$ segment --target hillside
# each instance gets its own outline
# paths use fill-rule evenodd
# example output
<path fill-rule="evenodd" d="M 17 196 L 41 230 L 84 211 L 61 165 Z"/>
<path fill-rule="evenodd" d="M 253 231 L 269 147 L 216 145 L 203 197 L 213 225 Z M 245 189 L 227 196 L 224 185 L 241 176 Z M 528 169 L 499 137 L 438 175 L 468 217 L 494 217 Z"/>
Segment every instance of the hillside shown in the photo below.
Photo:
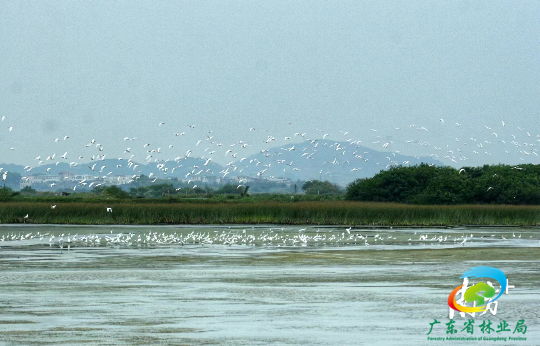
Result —
<path fill-rule="evenodd" d="M 36 175 L 57 175 L 61 172 L 68 172 L 73 174 L 101 176 L 112 175 L 146 175 L 151 177 L 189 179 L 196 176 L 211 176 L 220 177 L 245 176 L 256 178 L 268 179 L 281 177 L 296 180 L 304 181 L 317 179 L 330 181 L 344 186 L 358 178 L 372 177 L 380 171 L 396 165 L 412 165 L 424 163 L 442 166 L 442 163 L 429 157 L 418 157 L 402 155 L 398 153 L 376 151 L 365 147 L 353 142 L 339 142 L 326 140 L 309 141 L 271 148 L 245 158 L 237 158 L 228 165 L 223 166 L 203 158 L 184 157 L 170 160 L 142 163 L 124 159 L 108 159 L 79 163 L 71 163 L 59 161 L 44 162 L 39 167 L 27 168 L 19 165 L 5 164 L 1 166 L 4 171 L 19 173 L 23 176 Z"/>
<path fill-rule="evenodd" d="M 439 166 L 444 165 L 440 162 L 429 157 L 418 157 L 402 155 L 398 153 L 383 152 L 370 149 L 353 142 L 339 142 L 327 140 L 318 140 L 316 141 L 306 141 L 302 143 L 272 148 L 258 154 L 250 156 L 241 162 L 239 161 L 234 162 L 238 172 L 243 175 L 268 177 L 273 176 L 305 181 L 317 179 L 330 181 L 344 186 L 358 178 L 372 177 L 380 171 L 396 165 L 414 165 L 422 163 L 433 164 Z"/>

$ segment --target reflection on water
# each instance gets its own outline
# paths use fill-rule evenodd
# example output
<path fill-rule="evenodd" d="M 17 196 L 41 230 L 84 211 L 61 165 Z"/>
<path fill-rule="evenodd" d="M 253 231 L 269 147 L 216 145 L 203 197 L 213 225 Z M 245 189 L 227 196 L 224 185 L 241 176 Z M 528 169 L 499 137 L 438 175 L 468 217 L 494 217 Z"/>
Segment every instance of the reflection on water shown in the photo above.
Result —
<path fill-rule="evenodd" d="M 425 337 L 433 318 L 448 323 L 446 299 L 450 291 L 460 283 L 459 276 L 471 266 L 488 265 L 501 268 L 516 288 L 501 299 L 497 316 L 488 316 L 492 321 L 524 319 L 529 327 L 524 344 L 538 344 L 538 261 L 539 233 L 534 229 L 505 228 L 419 229 L 354 229 L 343 227 L 255 226 L 193 227 L 2 226 L 0 233 L 0 345 L 86 344 L 119 345 L 189 344 L 230 345 L 286 345 L 431 344 Z M 441 328 L 436 336 L 446 336 Z"/>

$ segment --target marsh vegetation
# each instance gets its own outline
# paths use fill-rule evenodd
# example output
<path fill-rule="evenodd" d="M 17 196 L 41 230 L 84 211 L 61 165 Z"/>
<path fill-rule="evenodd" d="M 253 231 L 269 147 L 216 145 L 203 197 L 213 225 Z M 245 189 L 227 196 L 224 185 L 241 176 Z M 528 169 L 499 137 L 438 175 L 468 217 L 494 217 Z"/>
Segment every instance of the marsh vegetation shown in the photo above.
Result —
<path fill-rule="evenodd" d="M 478 205 L 412 205 L 393 203 L 360 202 L 335 200 L 298 200 L 294 197 L 280 200 L 258 201 L 254 199 L 211 200 L 205 199 L 133 201 L 129 200 L 104 200 L 60 202 L 56 200 L 52 201 L 25 201 L 3 202 L 0 209 L 0 223 L 79 224 L 264 224 L 268 223 L 279 224 L 342 225 L 419 226 L 488 225 L 517 225 L 530 226 L 540 224 L 540 206 Z M 107 208 L 111 208 L 112 212 L 107 212 Z"/>

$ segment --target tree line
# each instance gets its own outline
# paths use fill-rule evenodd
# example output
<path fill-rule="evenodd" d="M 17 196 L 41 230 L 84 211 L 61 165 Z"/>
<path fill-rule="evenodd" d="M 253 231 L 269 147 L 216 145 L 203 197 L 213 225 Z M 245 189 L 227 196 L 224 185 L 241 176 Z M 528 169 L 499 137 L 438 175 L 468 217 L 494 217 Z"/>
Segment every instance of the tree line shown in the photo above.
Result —
<path fill-rule="evenodd" d="M 415 204 L 540 204 L 540 166 L 532 164 L 526 164 L 517 166 L 505 165 L 485 165 L 481 167 L 465 167 L 458 169 L 446 166 L 434 166 L 426 164 L 421 164 L 414 166 L 398 166 L 382 171 L 371 178 L 358 179 L 347 186 L 346 193 L 346 199 L 351 200 L 366 201 L 397 202 Z"/>

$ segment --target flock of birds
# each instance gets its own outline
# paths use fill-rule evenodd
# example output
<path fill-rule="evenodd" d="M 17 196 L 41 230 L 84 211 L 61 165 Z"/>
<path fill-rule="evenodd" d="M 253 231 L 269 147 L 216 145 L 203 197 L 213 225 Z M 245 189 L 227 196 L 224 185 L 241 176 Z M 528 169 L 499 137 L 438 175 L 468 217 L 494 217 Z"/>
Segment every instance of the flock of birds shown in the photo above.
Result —
<path fill-rule="evenodd" d="M 41 233 L 40 231 L 27 233 L 11 232 L 0 237 L 0 244 L 7 246 L 33 245 L 37 244 L 47 245 L 52 248 L 67 249 L 74 247 L 151 247 L 169 245 L 218 245 L 269 246 L 284 247 L 325 245 L 326 246 L 361 245 L 367 246 L 374 245 L 427 245 L 434 244 L 463 246 L 467 243 L 514 239 L 521 239 L 523 234 L 505 234 L 501 233 L 476 235 L 467 233 L 457 234 L 448 234 L 417 232 L 411 235 L 411 231 L 402 233 L 380 231 L 376 232 L 350 228 L 303 228 L 296 230 L 289 228 L 270 228 L 261 230 L 252 228 L 242 229 L 233 229 L 229 228 L 224 229 L 204 230 L 192 230 L 169 232 L 156 232 L 158 231 L 121 233 L 113 234 L 112 230 L 107 234 L 56 234 L 51 232 Z"/>
<path fill-rule="evenodd" d="M 243 174 L 244 170 L 255 170 L 256 177 L 269 177 L 269 169 L 278 167 L 282 175 L 303 169 L 300 160 L 314 160 L 323 147 L 333 152 L 333 160 L 321 162 L 320 169 L 316 173 L 321 179 L 331 172 L 327 167 L 336 166 L 350 174 L 359 174 L 365 164 L 375 164 L 385 168 L 395 165 L 409 165 L 421 163 L 420 156 L 414 156 L 416 163 L 409 160 L 400 161 L 404 152 L 427 151 L 432 159 L 456 166 L 476 155 L 499 156 L 503 153 L 494 150 L 503 149 L 506 154 L 512 154 L 521 161 L 528 162 L 539 156 L 537 146 L 540 136 L 518 126 L 510 126 L 502 120 L 499 124 L 479 129 L 474 137 L 460 135 L 461 123 L 448 124 L 441 118 L 436 133 L 452 133 L 456 136 L 451 143 L 437 144 L 423 140 L 422 134 L 431 130 L 424 126 L 410 125 L 406 128 L 395 127 L 388 131 L 371 129 L 372 136 L 366 137 L 364 141 L 356 139 L 347 131 L 340 131 L 339 135 L 333 136 L 320 129 L 311 134 L 297 130 L 289 121 L 283 127 L 291 133 L 281 138 L 271 135 L 268 129 L 249 128 L 251 143 L 245 140 L 239 140 L 229 143 L 221 141 L 219 131 L 201 130 L 194 124 L 185 125 L 185 131 L 179 131 L 161 122 L 156 123 L 162 133 L 154 142 L 170 142 L 161 146 L 152 144 L 150 140 L 127 136 L 123 137 L 124 146 L 119 145 L 108 151 L 97 139 L 91 139 L 81 148 L 68 144 L 74 136 L 66 135 L 51 139 L 71 149 L 62 153 L 48 153 L 34 157 L 35 166 L 24 166 L 26 174 L 22 179 L 27 181 L 32 172 L 41 173 L 39 169 L 42 165 L 68 163 L 70 167 L 87 167 L 88 174 L 104 177 L 113 174 L 112 168 L 127 168 L 131 176 L 130 184 L 140 177 L 142 163 L 156 167 L 149 176 L 154 183 L 159 178 L 168 178 L 178 169 L 183 167 L 183 177 L 191 187 L 196 188 L 197 176 L 210 175 L 224 177 Z M 371 162 L 369 147 L 387 153 L 386 158 L 380 162 Z M 80 186 L 92 188 L 103 184 L 82 179 L 71 186 L 74 191 Z M 283 159 L 282 154 L 297 152 L 297 161 Z M 99 163 L 107 158 L 117 159 L 114 167 Z M 0 167 L 3 182 L 7 179 L 9 172 Z M 177 140 L 185 136 L 197 140 L 192 143 Z M 272 146 L 258 151 L 260 155 L 255 155 L 254 147 Z M 212 162 L 229 162 L 222 166 L 211 166 Z M 108 156 L 108 152 L 114 152 L 117 157 Z M 13 126 L 8 126 L 9 132 L 15 131 Z M 418 145 L 416 149 L 410 148 L 411 145 Z M 52 169 L 49 165 L 45 173 Z"/>
<path fill-rule="evenodd" d="M 370 129 L 374 137 L 365 143 L 352 137 L 349 131 L 340 131 L 340 140 L 328 141 L 330 134 L 315 128 L 315 136 L 310 136 L 304 132 L 294 132 L 292 122 L 288 122 L 283 126 L 291 128 L 291 134 L 280 140 L 263 129 L 249 128 L 250 133 L 260 132 L 259 145 L 282 145 L 278 148 L 260 150 L 259 158 L 249 158 L 250 148 L 255 145 L 241 139 L 233 143 L 223 143 L 218 139 L 219 135 L 210 130 L 194 133 L 198 128 L 195 124 L 185 125 L 185 131 L 175 131 L 168 129 L 165 122 L 158 122 L 157 126 L 164 129 L 163 139 L 171 139 L 186 136 L 186 131 L 192 131 L 194 135 L 201 137 L 194 144 L 182 143 L 185 153 L 171 160 L 167 156 L 178 152 L 175 142 L 170 144 L 165 148 L 151 145 L 148 141 L 126 136 L 122 139 L 126 144 L 121 157 L 117 157 L 116 168 L 126 167 L 132 174 L 128 184 L 140 178 L 141 164 L 136 161 L 135 148 L 143 149 L 146 156 L 142 162 L 155 165 L 155 171 L 150 173 L 151 182 L 156 182 L 158 178 L 169 178 L 174 171 L 186 165 L 187 171 L 183 178 L 187 179 L 187 185 L 193 188 L 198 187 L 196 176 L 212 175 L 224 177 L 231 175 L 241 175 L 245 169 L 256 169 L 256 177 L 267 177 L 269 168 L 280 167 L 284 173 L 288 171 L 300 171 L 298 161 L 290 161 L 282 158 L 282 154 L 298 151 L 298 160 L 313 160 L 323 147 L 334 152 L 333 161 L 324 161 L 318 175 L 322 180 L 329 171 L 323 172 L 331 165 L 347 171 L 358 173 L 369 160 L 369 151 L 365 151 L 367 145 L 372 148 L 379 146 L 388 153 L 385 162 L 375 162 L 387 168 L 394 165 L 406 165 L 420 163 L 420 156 L 414 156 L 419 162 L 401 161 L 397 160 L 405 144 L 431 148 L 430 156 L 434 159 L 456 163 L 467 160 L 470 155 L 492 155 L 491 149 L 497 143 L 504 146 L 506 154 L 518 154 L 520 161 L 530 161 L 526 157 L 538 157 L 537 142 L 540 142 L 540 134 L 531 134 L 527 129 L 516 126 L 509 130 L 509 125 L 502 121 L 495 127 L 486 126 L 477 132 L 477 136 L 465 138 L 456 137 L 452 144 L 440 146 L 421 140 L 419 134 L 430 131 L 426 126 L 409 125 L 407 129 L 393 128 L 393 134 L 401 133 L 412 138 L 405 140 L 401 139 L 391 140 L 392 136 L 384 136 L 376 129 Z M 104 146 L 96 139 L 92 139 L 84 145 L 85 153 L 74 154 L 78 158 L 70 162 L 71 155 L 67 151 L 62 154 L 52 153 L 35 157 L 36 167 L 27 166 L 23 168 L 30 174 L 21 178 L 27 182 L 32 171 L 39 171 L 40 165 L 68 163 L 70 167 L 87 166 L 88 172 L 106 177 L 114 172 L 106 166 L 100 164 L 107 156 Z M 90 182 L 83 178 L 71 187 L 74 192 L 80 185 L 91 189 L 103 184 L 96 181 Z M 220 171 L 216 172 L 211 164 L 216 156 L 230 160 Z M 446 124 L 444 119 L 439 119 L 439 127 L 451 126 L 458 129 L 462 127 L 461 123 Z M 66 135 L 54 138 L 54 142 L 59 143 L 71 141 L 73 136 Z M 2 181 L 6 182 L 9 172 L 0 166 Z M 239 179 L 237 189 L 243 188 L 245 180 Z M 200 157 L 193 154 L 196 149 L 200 147 Z M 298 140 L 305 144 L 300 152 Z M 8 126 L 9 133 L 15 131 L 13 126 Z M 458 174 L 466 174 L 465 169 L 460 169 Z M 0 122 L 4 122 L 7 116 L 2 116 Z M 523 169 L 516 164 L 515 170 Z M 107 208 L 107 212 L 112 212 L 112 208 Z"/>

